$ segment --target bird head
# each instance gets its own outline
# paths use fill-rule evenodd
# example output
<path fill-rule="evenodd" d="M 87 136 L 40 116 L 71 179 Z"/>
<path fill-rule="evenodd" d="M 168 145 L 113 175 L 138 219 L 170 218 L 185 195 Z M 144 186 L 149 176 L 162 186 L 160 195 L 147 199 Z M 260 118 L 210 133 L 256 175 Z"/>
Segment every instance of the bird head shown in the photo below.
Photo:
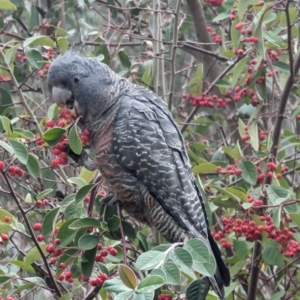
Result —
<path fill-rule="evenodd" d="M 47 77 L 49 89 L 52 95 L 53 100 L 60 106 L 66 106 L 74 117 L 80 117 L 80 124 L 91 126 L 93 122 L 101 117 L 102 113 L 105 113 L 117 100 L 120 87 L 117 82 L 124 81 L 106 65 L 100 62 L 95 58 L 86 57 L 70 52 L 58 57 L 50 66 Z"/>

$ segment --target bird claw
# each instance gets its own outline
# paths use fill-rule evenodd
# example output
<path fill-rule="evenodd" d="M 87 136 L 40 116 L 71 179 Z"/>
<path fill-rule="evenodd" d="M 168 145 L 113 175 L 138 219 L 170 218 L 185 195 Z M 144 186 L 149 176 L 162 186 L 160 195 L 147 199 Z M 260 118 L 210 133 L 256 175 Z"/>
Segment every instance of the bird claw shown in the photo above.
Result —
<path fill-rule="evenodd" d="M 102 198 L 101 197 L 100 203 L 104 205 L 115 205 L 117 201 L 117 200 L 115 196 L 112 192 L 109 192 L 107 195 Z"/>

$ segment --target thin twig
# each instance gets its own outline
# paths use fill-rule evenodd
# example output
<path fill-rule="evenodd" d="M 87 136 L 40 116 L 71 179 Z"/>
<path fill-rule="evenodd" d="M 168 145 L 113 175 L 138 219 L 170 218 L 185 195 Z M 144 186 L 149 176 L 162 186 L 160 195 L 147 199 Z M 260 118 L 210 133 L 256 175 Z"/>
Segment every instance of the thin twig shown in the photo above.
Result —
<path fill-rule="evenodd" d="M 119 202 L 117 202 L 117 210 L 120 221 L 120 229 L 122 242 L 123 258 L 124 264 L 126 265 L 128 264 L 127 259 L 127 254 L 126 243 L 125 236 L 122 224 L 122 216 Z"/>
<path fill-rule="evenodd" d="M 175 86 L 175 79 L 176 67 L 175 69 L 176 63 L 176 52 L 178 45 L 177 46 L 178 38 L 178 29 L 179 15 L 181 4 L 181 0 L 177 0 L 176 8 L 175 13 L 174 25 L 173 42 L 171 56 L 171 63 L 170 82 L 170 91 L 169 96 L 168 107 L 171 112 L 172 108 L 172 105 L 174 92 Z"/>

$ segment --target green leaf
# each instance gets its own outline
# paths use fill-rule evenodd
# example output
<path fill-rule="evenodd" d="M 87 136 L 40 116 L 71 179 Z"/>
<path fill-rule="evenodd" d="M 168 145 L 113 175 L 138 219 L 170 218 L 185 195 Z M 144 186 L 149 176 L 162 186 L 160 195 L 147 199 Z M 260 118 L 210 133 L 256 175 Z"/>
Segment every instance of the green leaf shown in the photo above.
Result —
<path fill-rule="evenodd" d="M 127 54 L 123 51 L 119 51 L 118 54 L 120 60 L 122 65 L 126 68 L 129 69 L 131 67 L 131 63 L 129 58 Z"/>
<path fill-rule="evenodd" d="M 238 17 L 241 21 L 242 20 L 245 12 L 247 12 L 248 4 L 249 4 L 249 0 L 242 0 L 244 1 L 239 1 L 238 4 Z"/>
<path fill-rule="evenodd" d="M 14 154 L 14 152 L 12 148 L 13 147 L 11 147 L 7 144 L 0 140 L 0 146 L 11 154 Z"/>
<path fill-rule="evenodd" d="M 56 225 L 57 219 L 59 215 L 61 207 L 58 207 L 54 209 L 49 211 L 46 215 L 43 220 L 42 234 L 44 235 L 45 239 L 49 237 L 54 232 Z"/>
<path fill-rule="evenodd" d="M 240 270 L 245 266 L 246 262 L 246 260 L 240 260 L 238 261 L 231 267 L 229 271 L 230 271 L 230 276 L 232 277 L 239 273 Z"/>
<path fill-rule="evenodd" d="M 135 294 L 133 298 L 133 300 L 153 300 L 154 298 L 154 291 L 151 292 L 143 294 Z"/>
<path fill-rule="evenodd" d="M 43 191 L 39 194 L 38 194 L 36 198 L 38 199 L 36 200 L 41 200 L 42 199 L 46 196 L 50 194 L 53 190 L 54 189 L 47 189 Z"/>
<path fill-rule="evenodd" d="M 169 253 L 169 258 L 173 260 L 178 266 L 183 268 L 186 269 L 191 269 L 193 264 L 193 259 L 189 251 L 184 249 L 185 248 L 176 248 Z"/>
<path fill-rule="evenodd" d="M 168 283 L 167 280 L 167 276 L 164 270 L 160 268 L 156 269 L 153 269 L 150 274 L 151 275 L 157 275 L 162 277 L 163 279 L 164 277 L 165 282 Z"/>
<path fill-rule="evenodd" d="M 233 88 L 236 84 L 242 72 L 246 69 L 246 65 L 248 61 L 248 56 L 245 57 L 239 61 L 233 69 L 232 74 L 232 80 L 231 82 Z"/>
<path fill-rule="evenodd" d="M 77 193 L 75 199 L 76 203 L 82 202 L 85 198 L 91 191 L 95 186 L 95 184 L 89 184 L 81 188 L 80 189 Z"/>
<path fill-rule="evenodd" d="M 15 11 L 17 9 L 15 5 L 9 1 L 5 0 L 0 0 L 0 10 L 11 10 Z"/>
<path fill-rule="evenodd" d="M 250 143 L 252 147 L 255 151 L 258 151 L 259 149 L 259 140 L 257 124 L 256 122 L 252 122 L 249 126 L 248 133 L 250 137 Z"/>
<path fill-rule="evenodd" d="M 113 19 L 116 19 L 118 15 L 118 10 L 114 7 L 109 7 L 111 14 Z M 116 4 L 114 0 L 109 0 L 107 1 L 109 5 L 114 6 L 116 6 Z"/>
<path fill-rule="evenodd" d="M 213 254 L 212 256 L 208 248 L 208 247 L 204 241 L 197 239 L 191 239 L 182 247 L 187 250 L 191 253 L 193 260 L 193 268 L 198 272 L 203 275 L 208 276 L 210 277 L 214 275 L 216 270 L 216 264 Z"/>
<path fill-rule="evenodd" d="M 222 149 L 226 154 L 235 159 L 239 160 L 243 158 L 242 152 L 240 148 L 239 142 L 238 140 L 234 148 L 229 147 L 225 146 L 222 147 Z"/>
<path fill-rule="evenodd" d="M 265 262 L 266 263 L 270 265 L 277 265 L 279 268 L 283 263 L 283 256 L 279 251 L 279 245 L 273 240 L 269 240 L 269 244 L 267 245 L 263 251 L 262 256 L 262 257 Z"/>
<path fill-rule="evenodd" d="M 229 18 L 230 14 L 229 12 L 221 12 L 223 13 L 219 13 L 215 18 L 214 17 L 212 21 L 215 22 L 216 22 L 227 19 Z"/>
<path fill-rule="evenodd" d="M 18 49 L 19 45 L 15 45 L 17 46 L 12 47 L 8 50 L 6 51 L 5 55 L 5 59 L 4 59 L 6 64 L 9 65 L 14 62 L 17 49 Z"/>
<path fill-rule="evenodd" d="M 0 232 L 3 233 L 7 233 L 13 230 L 13 227 L 11 225 L 5 224 L 0 224 Z"/>
<path fill-rule="evenodd" d="M 35 246 L 28 251 L 26 256 L 24 260 L 24 266 L 27 267 L 31 267 L 31 265 L 32 263 L 37 261 L 41 258 L 41 254 L 37 248 Z M 43 244 L 40 244 L 41 250 L 42 248 L 43 253 L 45 253 L 46 244 L 45 243 L 41 243 Z"/>
<path fill-rule="evenodd" d="M 58 37 L 56 42 L 57 42 L 58 47 L 61 53 L 63 53 L 67 51 L 69 47 L 69 43 L 70 44 L 67 38 L 63 37 Z"/>
<path fill-rule="evenodd" d="M 195 280 L 187 287 L 186 294 L 186 298 L 190 300 L 205 300 L 208 293 L 210 287 L 210 283 L 208 278 L 207 277 L 203 277 L 203 278 Z"/>
<path fill-rule="evenodd" d="M 16 141 L 11 140 L 9 141 L 16 156 L 21 163 L 26 164 L 28 160 L 28 152 L 25 146 L 21 143 Z"/>
<path fill-rule="evenodd" d="M 52 128 L 45 132 L 44 132 L 43 136 L 43 140 L 49 144 L 51 146 L 53 146 L 57 144 L 61 139 L 64 134 L 65 134 L 66 130 L 61 128 Z"/>
<path fill-rule="evenodd" d="M 103 285 L 103 288 L 108 292 L 121 293 L 126 291 L 130 291 L 133 290 L 124 285 L 120 278 L 119 277 L 115 277 L 115 278 L 108 280 L 105 281 Z"/>
<path fill-rule="evenodd" d="M 89 250 L 87 250 L 82 254 L 82 258 L 81 265 L 82 272 L 86 278 L 89 278 L 91 276 L 93 269 L 95 258 L 97 251 L 97 247 L 94 248 Z"/>
<path fill-rule="evenodd" d="M 205 163 L 201 164 L 193 168 L 193 173 L 196 174 L 201 174 L 205 173 L 216 172 L 217 168 L 217 166 L 213 164 L 209 163 Z"/>
<path fill-rule="evenodd" d="M 132 295 L 133 297 L 134 292 L 133 290 L 131 291 L 127 291 L 120 293 L 114 297 L 114 300 L 124 300 L 131 299 Z"/>
<path fill-rule="evenodd" d="M 78 242 L 78 245 L 81 249 L 88 250 L 92 249 L 97 246 L 98 242 L 98 237 L 94 235 L 82 235 Z"/>
<path fill-rule="evenodd" d="M 163 278 L 161 276 L 153 275 L 142 280 L 139 284 L 136 291 L 137 293 L 141 293 L 141 294 L 150 292 L 155 290 L 162 286 L 165 282 Z"/>
<path fill-rule="evenodd" d="M 137 285 L 137 279 L 133 271 L 127 266 L 123 264 L 119 264 L 118 267 L 118 273 L 120 277 L 120 278 L 124 284 L 125 285 L 129 288 L 131 289 L 135 289 Z"/>
<path fill-rule="evenodd" d="M 10 280 L 11 280 L 12 277 L 8 276 L 0 276 L 0 284 L 2 284 Z M 0 4 L 1 5 L 1 1 Z M 1 9 L 1 6 L 0 7 Z"/>
<path fill-rule="evenodd" d="M 144 85 L 149 86 L 151 85 L 152 81 L 152 65 L 149 64 L 145 69 L 144 73 L 143 73 L 141 81 Z"/>
<path fill-rule="evenodd" d="M 39 69 L 43 66 L 43 58 L 40 52 L 37 50 L 33 48 L 28 48 L 25 52 L 26 57 L 29 62 L 34 68 Z"/>
<path fill-rule="evenodd" d="M 98 171 L 99 170 L 91 171 L 89 170 L 84 167 L 82 167 L 80 171 L 80 173 L 79 177 L 83 179 L 86 183 L 87 184 L 91 182 L 95 176 Z"/>
<path fill-rule="evenodd" d="M 10 120 L 7 117 L 3 116 L 1 118 L 2 121 L 2 125 L 4 129 L 8 136 L 12 135 L 12 128 Z"/>
<path fill-rule="evenodd" d="M 290 66 L 287 64 L 281 61 L 275 61 L 271 63 L 273 64 L 272 65 L 280 71 L 285 73 L 290 74 Z"/>
<path fill-rule="evenodd" d="M 242 171 L 241 177 L 248 183 L 252 185 L 256 184 L 257 178 L 257 170 L 254 164 L 250 161 L 243 161 L 245 162 L 241 162 L 238 166 Z"/>
<path fill-rule="evenodd" d="M 296 224 L 299 229 L 300 227 L 300 214 L 295 213 L 291 213 L 289 216 L 291 217 L 292 221 Z"/>
<path fill-rule="evenodd" d="M 34 139 L 34 136 L 32 132 L 30 131 L 19 128 L 14 128 L 14 132 L 13 132 L 12 136 L 17 137 L 31 139 L 29 140 Z"/>
<path fill-rule="evenodd" d="M 235 253 L 237 257 L 241 260 L 246 259 L 248 256 L 248 250 L 247 243 L 245 241 L 233 239 L 233 244 Z"/>
<path fill-rule="evenodd" d="M 28 170 L 31 175 L 35 178 L 37 178 L 39 176 L 40 172 L 40 168 L 39 164 L 37 160 L 33 155 L 29 154 L 28 156 L 27 167 Z"/>
<path fill-rule="evenodd" d="M 239 18 L 237 18 L 233 21 L 232 22 L 231 29 L 230 31 L 232 43 L 235 48 L 237 48 L 239 47 L 241 34 L 240 30 L 236 30 L 236 26 L 239 22 L 240 21 Z M 233 84 L 232 86 L 234 86 Z"/>
<path fill-rule="evenodd" d="M 120 228 L 120 224 L 121 222 L 119 218 L 120 217 L 114 216 L 111 218 L 109 218 L 107 224 L 110 231 L 116 231 Z"/>
<path fill-rule="evenodd" d="M 70 229 L 77 230 L 84 227 L 101 227 L 100 222 L 100 221 L 94 218 L 88 217 L 86 218 L 84 218 L 76 220 L 69 226 Z"/>
<path fill-rule="evenodd" d="M 136 262 L 136 267 L 141 270 L 149 270 L 154 268 L 164 259 L 166 254 L 163 252 L 152 250 L 141 254 L 138 258 Z"/>
<path fill-rule="evenodd" d="M 64 222 L 60 228 L 57 234 L 57 238 L 60 239 L 61 243 L 60 244 L 61 247 L 68 245 L 75 237 L 77 232 L 77 230 L 70 229 L 69 226 L 70 224 L 75 223 L 73 222 L 79 219 L 73 218 L 75 219 L 71 219 Z"/>
<path fill-rule="evenodd" d="M 87 185 L 87 184 L 84 179 L 83 179 L 79 177 L 70 177 L 72 178 L 68 178 L 68 182 L 73 183 L 79 186 L 79 187 L 83 187 Z"/>
<path fill-rule="evenodd" d="M 69 145 L 71 149 L 75 154 L 80 155 L 82 151 L 82 143 L 77 131 L 77 127 L 75 126 L 76 125 L 72 126 L 70 130 L 68 135 Z"/>
<path fill-rule="evenodd" d="M 46 36 L 34 36 L 26 39 L 23 43 L 23 47 L 26 47 L 32 44 L 33 45 L 40 45 L 44 46 L 55 47 L 55 43 L 54 42 L 50 37 Z"/>
<path fill-rule="evenodd" d="M 180 273 L 179 269 L 176 264 L 175 264 L 171 261 L 166 261 L 168 262 L 164 263 L 163 267 L 162 267 L 165 272 L 167 277 L 166 282 L 168 284 L 175 285 L 179 285 L 180 283 Z"/>
<path fill-rule="evenodd" d="M 55 118 L 59 115 L 60 112 L 59 111 L 58 105 L 55 103 L 53 103 L 49 108 L 47 112 L 47 119 L 51 120 Z"/>
<path fill-rule="evenodd" d="M 137 235 L 137 237 L 139 241 L 139 246 L 143 252 L 145 252 L 149 250 L 148 244 L 147 240 L 145 236 L 142 232 L 138 232 Z"/>

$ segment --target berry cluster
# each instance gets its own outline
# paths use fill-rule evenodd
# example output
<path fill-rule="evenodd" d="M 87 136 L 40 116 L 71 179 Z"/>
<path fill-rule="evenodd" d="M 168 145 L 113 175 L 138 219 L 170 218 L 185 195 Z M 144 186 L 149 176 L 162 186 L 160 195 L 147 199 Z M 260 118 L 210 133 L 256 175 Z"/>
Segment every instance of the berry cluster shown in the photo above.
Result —
<path fill-rule="evenodd" d="M 231 104 L 231 99 L 229 98 L 227 98 L 224 100 L 216 95 L 208 95 L 204 93 L 203 94 L 198 96 L 196 95 L 190 94 L 192 95 L 184 94 L 182 96 L 184 100 L 189 98 L 191 105 L 194 106 L 207 107 L 214 108 L 215 106 L 219 108 L 225 108 L 230 102 Z"/>
<path fill-rule="evenodd" d="M 68 143 L 68 140 L 66 136 L 64 135 L 56 146 L 52 148 L 52 152 L 55 157 L 53 158 L 51 162 L 51 166 L 54 168 L 59 166 L 60 165 L 65 165 L 68 163 L 67 154 L 68 153 L 64 152 L 65 147 Z"/>
<path fill-rule="evenodd" d="M 107 274 L 103 273 L 100 274 L 96 277 L 98 278 L 91 278 L 89 281 L 90 285 L 93 286 L 101 286 L 108 278 Z M 85 282 L 86 282 L 86 278 L 82 276 L 85 276 L 83 275 L 82 274 L 81 279 Z"/>
<path fill-rule="evenodd" d="M 12 165 L 12 167 L 11 165 L 8 169 L 10 175 L 13 176 L 17 176 L 22 177 L 24 174 L 24 172 L 20 167 Z"/>
<path fill-rule="evenodd" d="M 204 0 L 205 3 L 209 3 L 211 6 L 215 7 L 222 6 L 222 5 L 224 1 L 225 0 Z"/>
<path fill-rule="evenodd" d="M 58 117 L 54 120 L 47 120 L 45 124 L 46 126 L 46 128 L 52 128 L 55 126 L 61 127 L 62 128 L 66 126 L 66 125 L 70 125 L 72 123 L 72 119 L 69 111 L 67 111 L 69 110 L 65 108 L 63 109 L 62 109 Z"/>
<path fill-rule="evenodd" d="M 97 248 L 98 251 L 101 251 L 96 255 L 95 260 L 95 261 L 99 262 L 103 262 L 105 257 L 109 254 L 108 253 L 113 256 L 116 256 L 118 253 L 118 251 L 114 248 L 111 246 L 109 246 L 105 248 L 102 247 L 104 246 L 100 243 L 98 243 Z"/>
<path fill-rule="evenodd" d="M 242 172 L 242 170 L 238 168 L 237 168 L 233 165 L 227 165 L 226 168 L 223 168 L 220 166 L 217 167 L 217 172 L 221 174 L 238 175 L 240 175 Z"/>
<path fill-rule="evenodd" d="M 38 75 L 41 77 L 44 76 L 44 75 L 48 70 L 50 68 L 50 64 L 48 63 L 44 65 L 42 69 L 38 71 Z M 49 47 L 47 52 L 45 54 L 46 57 L 50 62 L 53 58 L 53 48 L 51 47 Z M 44 28 L 48 29 L 50 27 L 50 24 L 46 23 L 45 25 L 44 23 Z M 48 28 L 46 28 L 47 26 Z"/>
<path fill-rule="evenodd" d="M 74 281 L 73 275 L 71 271 L 67 271 L 65 272 L 60 275 L 59 274 L 58 280 L 61 281 L 65 280 L 66 281 L 70 283 L 73 283 Z"/>
<path fill-rule="evenodd" d="M 16 56 L 17 59 L 25 62 L 26 60 L 27 62 L 27 57 L 26 56 L 21 54 L 22 53 L 18 53 Z"/>
<path fill-rule="evenodd" d="M 221 44 L 222 44 L 222 40 L 221 36 L 216 33 L 218 32 L 213 31 L 211 27 L 209 25 L 207 28 L 208 33 L 209 32 L 211 32 L 212 38 L 216 43 Z"/>
<path fill-rule="evenodd" d="M 169 294 L 159 294 L 157 298 L 159 300 L 172 300 L 172 296 Z"/>
<path fill-rule="evenodd" d="M 266 232 L 268 238 L 275 240 L 279 245 L 279 251 L 287 257 L 291 257 L 300 252 L 300 244 L 292 239 L 293 235 L 289 228 L 285 227 L 281 229 L 276 228 L 270 216 L 259 216 L 259 220 L 266 223 L 263 225 L 256 225 L 254 221 L 246 219 L 234 219 L 223 217 L 222 219 L 224 226 L 224 232 L 220 231 L 216 233 L 212 233 L 214 239 L 221 242 L 222 247 L 226 248 L 225 245 L 224 233 L 226 234 L 233 232 L 235 232 L 236 236 L 240 237 L 244 235 L 246 238 L 246 240 L 252 242 L 257 240 L 260 236 L 262 232 Z M 252 198 L 252 201 L 262 201 L 255 199 L 250 196 L 249 203 L 251 198 Z"/>
<path fill-rule="evenodd" d="M 273 172 L 276 171 L 278 166 L 275 163 L 271 162 L 266 163 L 267 171 L 266 177 L 273 178 Z M 260 184 L 264 182 L 265 177 L 265 173 L 263 173 L 259 167 L 258 165 L 257 169 L 258 173 L 257 179 L 257 183 Z M 289 167 L 285 166 L 282 166 L 281 169 L 280 173 L 277 173 L 276 176 L 277 179 L 281 179 L 282 178 L 282 174 L 289 170 Z"/>

